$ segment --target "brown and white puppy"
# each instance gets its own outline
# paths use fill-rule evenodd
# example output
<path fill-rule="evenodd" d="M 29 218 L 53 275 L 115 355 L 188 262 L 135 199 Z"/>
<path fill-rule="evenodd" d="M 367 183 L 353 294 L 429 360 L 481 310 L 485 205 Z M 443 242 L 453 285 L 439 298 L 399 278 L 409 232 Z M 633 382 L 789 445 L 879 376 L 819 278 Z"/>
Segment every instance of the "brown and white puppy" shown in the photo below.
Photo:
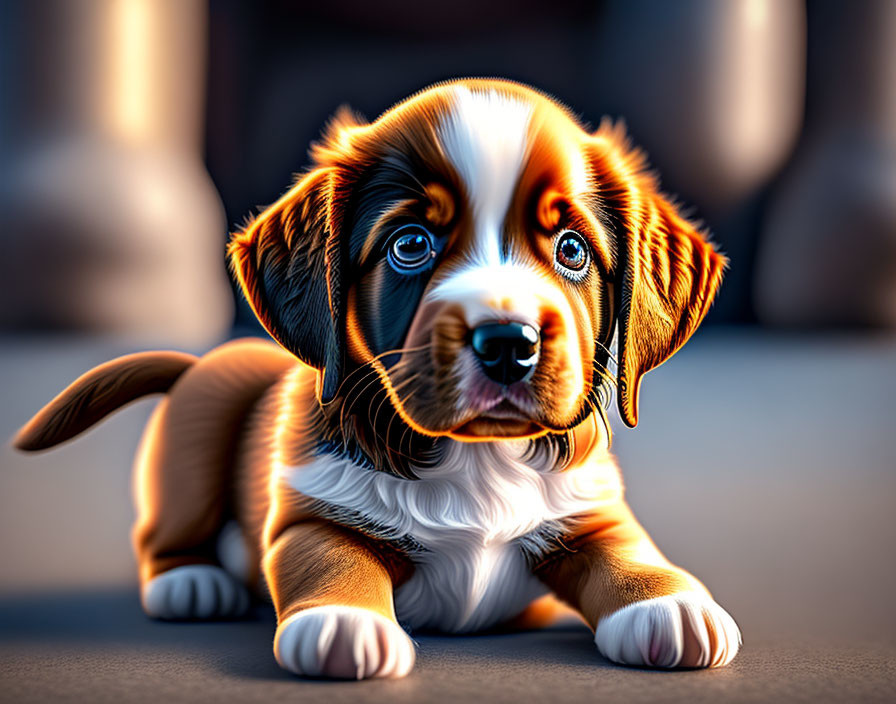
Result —
<path fill-rule="evenodd" d="M 719 666 L 733 659 L 741 642 L 738 627 L 695 577 L 666 561 L 628 509 L 613 459 L 603 406 L 613 385 L 623 421 L 637 424 L 640 378 L 672 355 L 692 334 L 710 306 L 726 261 L 660 192 L 640 153 L 628 147 L 621 130 L 607 123 L 590 133 L 562 106 L 526 86 L 499 80 L 463 80 L 436 85 L 396 106 L 370 125 L 341 112 L 313 152 L 314 169 L 230 242 L 232 266 L 255 313 L 281 347 L 261 341 L 236 341 L 197 359 L 174 353 L 145 353 L 111 361 L 75 382 L 20 431 L 18 447 L 37 450 L 67 439 L 134 397 L 166 391 L 147 429 L 136 464 L 139 518 L 134 532 L 145 610 L 162 619 L 238 616 L 249 604 L 244 584 L 269 589 L 279 615 L 274 654 L 283 667 L 303 675 L 356 678 L 406 675 L 414 663 L 414 646 L 404 629 L 456 632 L 547 623 L 564 601 L 592 626 L 599 651 L 615 662 L 671 668 Z M 608 370 L 615 333 L 618 355 L 616 378 Z"/>

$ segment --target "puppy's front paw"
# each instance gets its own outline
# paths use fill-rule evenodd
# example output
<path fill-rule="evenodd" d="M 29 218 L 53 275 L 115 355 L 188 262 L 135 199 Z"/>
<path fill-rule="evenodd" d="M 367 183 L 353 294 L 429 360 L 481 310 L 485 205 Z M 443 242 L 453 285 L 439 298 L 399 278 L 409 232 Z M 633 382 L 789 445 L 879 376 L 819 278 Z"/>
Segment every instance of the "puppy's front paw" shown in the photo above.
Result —
<path fill-rule="evenodd" d="M 717 667 L 729 663 L 735 656 L 742 642 L 739 628 L 729 614 L 707 595 L 697 592 L 684 592 L 633 603 L 603 618 L 596 629 L 595 641 L 600 652 L 609 659 L 622 664 L 665 668 L 686 667 Z"/>
<path fill-rule="evenodd" d="M 376 677 L 398 678 L 408 674 L 415 663 L 415 653 L 412 641 L 398 625 L 380 614 L 361 608 L 345 606 L 320 606 L 301 611 L 291 616 L 279 625 L 275 638 L 274 653 L 279 664 L 284 668 L 299 675 L 340 679 L 362 679 Z"/>
<path fill-rule="evenodd" d="M 243 615 L 250 605 L 250 598 L 246 588 L 220 567 L 209 565 L 185 565 L 160 574 L 144 584 L 141 590 L 141 599 L 144 610 L 150 617 L 169 620 L 234 618 Z"/>

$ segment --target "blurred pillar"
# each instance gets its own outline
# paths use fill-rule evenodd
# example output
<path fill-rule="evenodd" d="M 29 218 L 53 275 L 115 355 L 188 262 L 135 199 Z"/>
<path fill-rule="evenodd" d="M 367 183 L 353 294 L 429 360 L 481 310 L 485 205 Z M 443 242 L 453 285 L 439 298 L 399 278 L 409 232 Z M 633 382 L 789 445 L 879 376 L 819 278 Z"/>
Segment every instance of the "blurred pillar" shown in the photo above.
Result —
<path fill-rule="evenodd" d="M 732 262 L 713 314 L 729 321 L 751 318 L 750 290 L 755 236 L 754 212 L 763 190 L 791 156 L 802 125 L 804 101 L 805 51 L 805 4 L 800 0 L 608 0 L 599 15 L 591 52 L 592 82 L 602 110 L 625 117 L 634 140 L 646 149 L 666 188 L 679 195 L 685 204 L 696 206 L 695 215 L 703 219 Z"/>
<path fill-rule="evenodd" d="M 796 158 L 775 195 L 764 228 L 756 279 L 756 304 L 761 320 L 771 324 L 797 326 L 867 326 L 896 327 L 896 3 L 891 0 L 855 0 L 846 4 L 835 0 L 816 0 L 809 5 L 810 38 L 807 131 Z"/>
<path fill-rule="evenodd" d="M 7 330 L 61 329 L 115 333 L 202 347 L 224 336 L 232 320 L 232 300 L 226 280 L 223 247 L 227 227 L 220 201 L 202 162 L 207 10 L 202 0 L 6 0 L 0 3 L 0 214 L 3 224 L 0 234 L 4 256 L 0 258 L 0 328 Z"/>

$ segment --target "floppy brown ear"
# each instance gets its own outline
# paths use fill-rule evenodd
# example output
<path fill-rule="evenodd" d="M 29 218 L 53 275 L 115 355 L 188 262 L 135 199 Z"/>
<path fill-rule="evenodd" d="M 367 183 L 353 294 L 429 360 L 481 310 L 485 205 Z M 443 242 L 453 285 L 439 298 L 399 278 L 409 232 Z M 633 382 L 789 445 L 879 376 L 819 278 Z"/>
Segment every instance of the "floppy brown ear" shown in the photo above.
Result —
<path fill-rule="evenodd" d="M 340 236 L 342 200 L 336 195 L 341 186 L 337 167 L 321 167 L 305 176 L 277 202 L 268 208 L 243 230 L 233 236 L 228 250 L 231 264 L 243 291 L 255 314 L 274 339 L 304 362 L 322 371 L 319 389 L 322 401 L 330 400 L 336 394 L 343 371 L 344 327 L 344 306 L 341 287 L 343 260 Z"/>
<path fill-rule="evenodd" d="M 618 322 L 617 404 L 623 421 L 630 427 L 637 426 L 639 389 L 643 375 L 668 359 L 689 339 L 706 314 L 718 289 L 727 260 L 704 237 L 695 224 L 680 215 L 675 206 L 660 193 L 657 180 L 648 170 L 645 154 L 629 145 L 623 125 L 605 119 L 590 140 L 591 167 L 603 213 L 609 220 L 616 241 L 615 260 L 609 274 L 614 286 L 614 308 Z"/>
<path fill-rule="evenodd" d="M 619 327 L 618 336 L 617 402 L 622 419 L 630 427 L 637 426 L 639 388 L 644 374 L 668 359 L 684 344 L 697 328 L 711 305 L 727 262 L 690 222 L 681 216 L 670 202 L 652 189 L 642 195 L 643 216 L 620 233 L 615 293 Z"/>

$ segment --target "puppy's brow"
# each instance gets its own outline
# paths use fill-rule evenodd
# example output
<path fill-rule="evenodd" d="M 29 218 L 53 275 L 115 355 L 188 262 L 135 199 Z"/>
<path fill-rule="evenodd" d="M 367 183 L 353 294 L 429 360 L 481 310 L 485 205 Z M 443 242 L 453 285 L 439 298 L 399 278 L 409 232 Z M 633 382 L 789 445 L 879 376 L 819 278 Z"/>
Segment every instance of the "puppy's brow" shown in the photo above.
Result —
<path fill-rule="evenodd" d="M 444 186 L 436 182 L 431 182 L 425 186 L 424 190 L 429 201 L 425 214 L 427 219 L 436 226 L 445 226 L 449 224 L 453 218 L 456 211 L 454 198 L 448 189 Z"/>
<path fill-rule="evenodd" d="M 560 222 L 563 211 L 567 205 L 564 196 L 555 189 L 549 188 L 539 197 L 536 209 L 536 216 L 538 224 L 545 230 L 550 232 L 557 228 Z"/>

